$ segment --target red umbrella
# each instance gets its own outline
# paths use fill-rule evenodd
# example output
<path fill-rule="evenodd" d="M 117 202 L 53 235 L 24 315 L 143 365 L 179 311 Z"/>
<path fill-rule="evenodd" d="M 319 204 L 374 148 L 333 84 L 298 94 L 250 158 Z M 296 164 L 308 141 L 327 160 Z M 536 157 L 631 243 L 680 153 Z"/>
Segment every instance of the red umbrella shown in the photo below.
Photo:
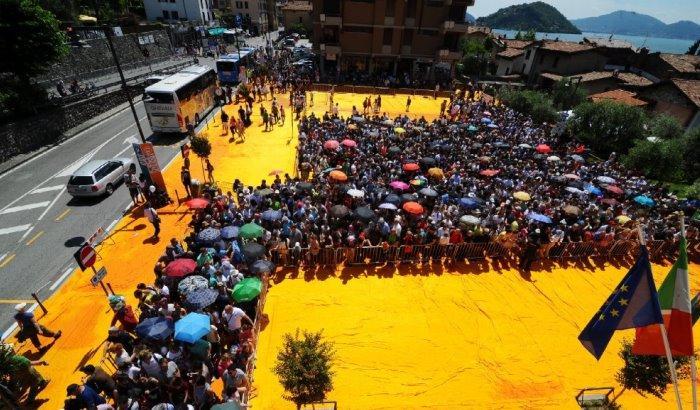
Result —
<path fill-rule="evenodd" d="M 547 145 L 545 144 L 540 144 L 536 146 L 536 151 L 544 154 L 549 153 L 553 150 Z"/>
<path fill-rule="evenodd" d="M 171 277 L 183 277 L 191 273 L 196 269 L 197 265 L 196 261 L 188 258 L 179 258 L 169 263 L 164 269 L 166 276 Z"/>
<path fill-rule="evenodd" d="M 357 143 L 353 140 L 349 139 L 345 139 L 342 141 L 342 145 L 346 147 L 356 147 Z"/>
<path fill-rule="evenodd" d="M 327 140 L 323 145 L 324 148 L 327 149 L 331 150 L 336 149 L 339 147 L 339 142 L 335 140 Z"/>
<path fill-rule="evenodd" d="M 403 170 L 406 171 L 418 171 L 420 168 L 418 164 L 414 163 L 407 163 L 403 165 Z"/>
<path fill-rule="evenodd" d="M 201 198 L 194 198 L 184 203 L 191 209 L 202 209 L 206 208 L 209 204 L 210 203 L 207 199 Z"/>
<path fill-rule="evenodd" d="M 608 185 L 603 188 L 610 192 L 617 194 L 623 194 L 624 192 L 622 189 L 614 185 Z"/>
<path fill-rule="evenodd" d="M 480 175 L 491 177 L 496 175 L 501 171 L 499 170 L 490 169 L 487 169 L 480 171 Z"/>
<path fill-rule="evenodd" d="M 618 204 L 618 202 L 616 199 L 612 198 L 606 198 L 601 200 L 602 203 L 607 204 L 613 206 Z"/>
<path fill-rule="evenodd" d="M 402 207 L 404 211 L 414 215 L 418 215 L 422 214 L 424 210 L 422 206 L 418 203 L 413 201 L 409 201 L 409 202 L 404 203 L 403 207 Z"/>

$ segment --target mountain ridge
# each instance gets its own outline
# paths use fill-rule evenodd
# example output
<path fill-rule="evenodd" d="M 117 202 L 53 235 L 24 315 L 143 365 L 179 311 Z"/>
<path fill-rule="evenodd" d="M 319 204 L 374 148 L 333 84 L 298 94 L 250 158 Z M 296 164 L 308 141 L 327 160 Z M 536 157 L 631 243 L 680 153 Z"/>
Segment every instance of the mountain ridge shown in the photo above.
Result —
<path fill-rule="evenodd" d="M 501 9 L 487 16 L 476 19 L 476 23 L 498 29 L 520 30 L 524 31 L 529 30 L 533 30 L 539 32 L 548 32 L 581 34 L 581 31 L 568 20 L 554 7 L 541 1 L 536 2 L 509 6 Z"/>
<path fill-rule="evenodd" d="M 605 33 L 640 36 L 647 36 L 678 39 L 695 40 L 700 38 L 700 25 L 688 20 L 682 20 L 671 24 L 667 24 L 652 16 L 631 11 L 621 10 L 599 16 L 570 20 L 579 30 L 587 32 Z"/>

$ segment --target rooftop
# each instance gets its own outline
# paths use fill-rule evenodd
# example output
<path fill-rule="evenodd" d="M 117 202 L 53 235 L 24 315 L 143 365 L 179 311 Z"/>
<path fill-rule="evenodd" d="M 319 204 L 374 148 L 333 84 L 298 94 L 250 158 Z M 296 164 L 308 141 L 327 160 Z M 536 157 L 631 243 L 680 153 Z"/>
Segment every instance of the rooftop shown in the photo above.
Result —
<path fill-rule="evenodd" d="M 618 72 L 618 78 L 628 85 L 633 86 L 643 87 L 648 86 L 654 83 L 650 80 L 637 74 L 628 72 Z"/>
<path fill-rule="evenodd" d="M 507 48 L 523 49 L 533 44 L 533 41 L 524 40 L 502 39 L 501 41 L 505 44 Z"/>
<path fill-rule="evenodd" d="M 475 26 L 469 25 L 467 28 L 467 34 L 475 33 L 479 33 L 480 32 L 486 34 L 490 34 L 492 30 L 488 27 L 482 26 Z"/>
<path fill-rule="evenodd" d="M 596 49 L 593 46 L 574 42 L 562 41 L 544 41 L 541 47 L 542 50 L 572 54 L 581 52 L 590 51 Z"/>
<path fill-rule="evenodd" d="M 613 48 L 626 48 L 633 49 L 635 48 L 633 44 L 624 40 L 612 39 L 601 37 L 584 37 L 584 42 L 588 43 L 594 46 L 600 47 Z"/>
<path fill-rule="evenodd" d="M 652 85 L 653 82 L 635 73 L 623 72 L 616 73 L 612 71 L 593 71 L 566 76 L 550 73 L 544 73 L 540 74 L 542 77 L 557 81 L 567 77 L 581 77 L 581 82 L 589 82 L 609 78 L 616 78 L 626 85 L 642 87 Z"/>
<path fill-rule="evenodd" d="M 700 107 L 700 80 L 674 79 L 672 81 L 675 86 L 684 94 L 691 100 L 696 107 Z"/>
<path fill-rule="evenodd" d="M 700 72 L 700 56 L 680 54 L 674 54 L 660 53 L 659 57 L 674 68 L 676 70 L 681 73 L 689 73 Z"/>
<path fill-rule="evenodd" d="M 281 7 L 282 10 L 293 11 L 312 11 L 312 6 L 311 2 L 301 1 L 291 1 Z"/>
<path fill-rule="evenodd" d="M 498 53 L 497 56 L 502 57 L 508 59 L 514 58 L 524 54 L 524 50 L 516 48 L 510 48 L 510 47 L 505 49 L 505 50 Z"/>
<path fill-rule="evenodd" d="M 634 106 L 644 106 L 648 104 L 647 102 L 638 98 L 635 93 L 628 91 L 620 89 L 612 90 L 591 95 L 587 98 L 595 102 L 604 101 L 614 101 L 622 103 L 627 105 Z"/>

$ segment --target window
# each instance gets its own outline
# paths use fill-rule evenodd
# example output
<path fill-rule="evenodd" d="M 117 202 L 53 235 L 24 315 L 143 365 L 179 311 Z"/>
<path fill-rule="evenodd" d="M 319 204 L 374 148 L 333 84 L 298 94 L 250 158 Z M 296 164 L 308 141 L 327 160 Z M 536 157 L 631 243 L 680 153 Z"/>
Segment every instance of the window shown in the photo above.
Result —
<path fill-rule="evenodd" d="M 177 20 L 175 19 L 179 19 L 179 15 L 178 11 L 172 11 L 171 13 L 172 19 Z"/>
<path fill-rule="evenodd" d="M 554 61 L 552 67 L 557 67 L 559 60 L 559 56 L 556 56 L 554 59 Z"/>
<path fill-rule="evenodd" d="M 416 0 L 407 0 L 406 4 L 405 9 L 406 18 L 415 18 L 416 14 L 417 4 Z"/>
<path fill-rule="evenodd" d="M 96 181 L 100 181 L 104 179 L 110 172 L 110 164 L 106 164 L 100 168 L 95 172 L 94 176 Z"/>
<path fill-rule="evenodd" d="M 383 38 L 383 45 L 392 45 L 393 39 L 393 28 L 386 28 L 384 29 Z"/>
<path fill-rule="evenodd" d="M 170 19 L 169 11 L 165 10 L 162 11 L 163 15 L 163 18 L 166 20 Z"/>
<path fill-rule="evenodd" d="M 241 1 L 236 1 L 236 8 L 241 9 L 243 8 L 243 2 Z"/>
<path fill-rule="evenodd" d="M 298 19 L 298 23 L 301 24 L 302 24 L 302 17 L 299 17 Z"/>
<path fill-rule="evenodd" d="M 385 16 L 388 17 L 393 17 L 395 12 L 395 0 L 386 0 L 386 5 Z"/>
<path fill-rule="evenodd" d="M 528 60 L 530 58 L 531 52 L 533 50 L 529 49 L 528 49 L 526 54 L 525 56 L 525 60 Z"/>
<path fill-rule="evenodd" d="M 243 8 L 248 9 L 249 7 L 249 2 L 247 1 L 244 2 L 245 7 Z"/>
<path fill-rule="evenodd" d="M 505 73 L 505 75 L 508 75 L 510 72 L 510 67 L 507 67 Z"/>
<path fill-rule="evenodd" d="M 206 21 L 205 13 L 204 12 L 200 13 L 202 14 L 202 21 Z"/>
<path fill-rule="evenodd" d="M 404 30 L 403 39 L 403 44 L 404 46 L 408 46 L 412 45 L 413 37 L 413 30 L 407 29 L 408 30 Z"/>
<path fill-rule="evenodd" d="M 92 176 L 72 176 L 69 181 L 69 184 L 74 185 L 91 185 L 94 183 L 93 178 Z"/>

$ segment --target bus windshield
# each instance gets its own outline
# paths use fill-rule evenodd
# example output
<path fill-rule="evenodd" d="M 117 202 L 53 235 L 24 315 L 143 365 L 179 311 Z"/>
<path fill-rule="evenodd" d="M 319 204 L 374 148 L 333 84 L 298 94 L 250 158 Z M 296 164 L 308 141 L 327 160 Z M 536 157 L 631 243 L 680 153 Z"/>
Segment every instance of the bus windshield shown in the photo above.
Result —
<path fill-rule="evenodd" d="M 220 61 L 216 63 L 218 72 L 219 71 L 232 71 L 236 70 L 236 64 L 235 62 L 225 61 Z"/>
<path fill-rule="evenodd" d="M 166 92 L 148 92 L 147 94 L 149 98 L 151 98 L 151 102 L 158 103 L 163 103 L 172 104 L 174 101 L 172 93 Z"/>

